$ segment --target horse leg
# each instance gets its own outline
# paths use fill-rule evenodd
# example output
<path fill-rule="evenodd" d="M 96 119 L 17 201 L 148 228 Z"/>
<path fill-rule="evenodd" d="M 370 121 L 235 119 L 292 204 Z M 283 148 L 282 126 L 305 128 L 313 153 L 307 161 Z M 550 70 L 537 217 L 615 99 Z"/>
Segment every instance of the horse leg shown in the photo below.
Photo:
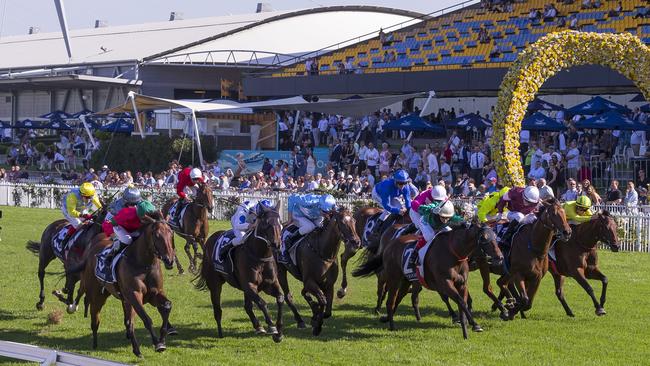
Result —
<path fill-rule="evenodd" d="M 195 273 L 196 267 L 195 259 L 192 255 L 190 248 L 191 244 L 189 239 L 186 239 L 186 243 L 185 244 L 184 249 L 189 259 L 189 270 L 191 273 Z"/>
<path fill-rule="evenodd" d="M 396 310 L 397 306 L 399 302 L 397 301 L 402 283 L 391 283 L 387 283 L 388 291 L 387 299 L 386 304 L 386 312 L 387 314 L 385 319 L 389 324 L 389 330 L 393 331 L 396 330 L 394 322 L 394 314 Z M 379 321 L 384 321 L 383 317 Z"/>
<path fill-rule="evenodd" d="M 272 336 L 273 340 L 277 343 L 281 342 L 283 337 L 282 333 L 283 329 L 283 315 L 284 295 L 282 291 L 281 286 L 277 280 L 269 293 L 272 296 L 276 298 L 276 302 L 278 311 L 276 321 L 276 331 L 272 332 Z"/>
<path fill-rule="evenodd" d="M 213 309 L 213 315 L 215 320 L 217 324 L 218 336 L 219 338 L 223 338 L 223 333 L 221 321 L 222 319 L 222 310 L 220 300 L 221 292 L 223 283 L 219 281 L 208 281 L 208 285 L 210 292 L 210 297 Z"/>
<path fill-rule="evenodd" d="M 180 262 L 178 255 L 176 255 L 174 259 L 176 265 L 178 270 L 178 274 L 180 275 L 184 274 L 184 270 Z"/>
<path fill-rule="evenodd" d="M 136 338 L 134 330 L 134 326 L 135 312 L 132 306 L 127 302 L 123 302 L 124 319 L 124 323 L 126 330 L 126 338 L 130 340 L 132 345 L 132 351 L 136 357 L 142 358 L 139 343 Z"/>
<path fill-rule="evenodd" d="M 143 294 L 139 292 L 132 291 L 123 293 L 124 300 L 129 302 L 135 311 L 143 322 L 145 327 L 150 335 L 156 352 L 161 352 L 167 349 L 164 342 L 160 341 L 154 332 L 152 320 L 146 312 L 143 305 Z"/>
<path fill-rule="evenodd" d="M 285 268 L 281 264 L 278 269 L 278 280 L 282 289 L 282 290 L 285 295 L 285 299 L 288 306 L 292 312 L 298 328 L 302 329 L 306 328 L 305 322 L 304 322 L 297 309 L 293 300 L 293 297 L 290 291 L 287 278 L 287 273 Z"/>
<path fill-rule="evenodd" d="M 567 303 L 565 299 L 563 288 L 565 277 L 552 271 L 551 272 L 554 280 L 556 297 L 557 297 L 564 309 L 568 317 L 575 317 L 572 311 Z"/>
<path fill-rule="evenodd" d="M 330 267 L 326 275 L 325 288 L 325 292 L 326 304 L 323 317 L 326 319 L 330 318 L 332 314 L 333 299 L 334 293 L 334 288 L 338 274 L 339 269 L 337 264 L 335 261 Z"/>
<path fill-rule="evenodd" d="M 585 277 L 588 279 L 600 280 L 602 284 L 602 288 L 600 300 L 600 307 L 603 308 L 603 316 L 604 314 L 604 305 L 606 301 L 606 294 L 608 282 L 608 278 L 597 268 L 592 268 L 588 267 L 585 271 Z"/>
<path fill-rule="evenodd" d="M 169 321 L 170 314 L 172 309 L 172 302 L 162 293 L 158 293 L 154 298 L 151 304 L 155 306 L 159 312 L 161 316 L 162 320 L 162 324 L 160 330 L 160 343 L 165 343 L 165 339 L 167 335 L 171 334 L 170 330 L 171 331 L 177 332 L 171 325 Z"/>
<path fill-rule="evenodd" d="M 307 280 L 304 285 L 302 292 L 305 299 L 309 298 L 310 304 L 312 307 L 314 315 L 312 319 L 312 335 L 317 336 L 321 333 L 325 308 L 327 304 L 327 300 L 325 295 L 318 286 L 315 281 L 311 280 Z M 308 295 L 309 293 L 313 294 L 316 298 L 317 303 L 314 303 Z"/>
<path fill-rule="evenodd" d="M 74 299 L 74 291 L 76 283 L 78 279 L 76 275 L 67 276 L 66 282 L 67 296 L 67 301 L 68 306 L 67 306 L 66 310 L 68 314 L 74 314 L 77 310 L 77 303 Z"/>
<path fill-rule="evenodd" d="M 414 283 L 411 290 L 412 291 L 411 295 L 411 299 L 412 305 L 416 319 L 417 323 L 421 321 L 421 315 L 419 307 L 419 295 L 422 290 L 422 286 L 418 284 Z"/>
<path fill-rule="evenodd" d="M 273 334 L 277 334 L 277 329 L 274 324 L 272 319 L 270 316 L 266 302 L 260 297 L 255 288 L 250 287 L 246 289 L 245 293 L 247 297 L 253 301 L 262 312 L 266 323 L 269 329 L 269 332 Z"/>
<path fill-rule="evenodd" d="M 441 283 L 440 287 L 442 291 L 449 297 L 453 299 L 458 305 L 460 318 L 459 318 L 464 339 L 467 339 L 467 331 L 465 319 L 466 316 L 468 322 L 473 326 L 475 331 L 481 331 L 477 324 L 474 320 L 472 315 L 467 306 L 465 299 L 467 295 L 467 291 L 465 286 L 461 287 L 461 291 L 464 291 L 463 296 L 462 297 L 455 285 L 452 279 L 448 279 Z"/>
<path fill-rule="evenodd" d="M 601 316 L 606 314 L 605 310 L 602 307 L 596 298 L 593 289 L 585 277 L 584 271 L 582 268 L 578 268 L 574 277 L 577 282 L 578 282 L 591 298 L 595 307 L 595 311 L 596 315 Z"/>
<path fill-rule="evenodd" d="M 39 299 L 40 300 L 36 303 L 36 307 L 39 311 L 44 309 L 45 294 L 44 293 L 44 284 L 45 270 L 49 264 L 54 258 L 51 248 L 49 251 L 51 253 L 48 257 L 45 252 L 46 248 L 42 248 L 39 257 L 38 277 L 40 286 Z M 40 245 L 45 245 L 44 243 Z"/>
<path fill-rule="evenodd" d="M 450 318 L 451 317 L 453 325 L 454 324 L 461 322 L 460 321 L 458 314 L 454 311 L 450 304 L 449 299 L 449 297 L 445 294 L 441 292 L 438 292 L 440 297 L 447 307 Z"/>
<path fill-rule="evenodd" d="M 500 310 L 500 317 L 503 321 L 508 319 L 508 312 L 503 305 L 500 300 L 497 298 L 493 292 L 490 281 L 490 273 L 489 268 L 484 266 L 480 266 L 480 272 L 483 282 L 483 291 L 493 302 L 492 308 Z"/>
<path fill-rule="evenodd" d="M 347 280 L 347 265 L 349 260 L 356 254 L 357 250 L 352 248 L 348 245 L 345 245 L 345 249 L 341 256 L 342 280 L 341 284 L 341 288 L 337 292 L 337 297 L 341 299 L 346 296 L 348 283 Z"/>
<path fill-rule="evenodd" d="M 245 293 L 244 295 L 244 308 L 251 321 L 256 334 L 266 334 L 266 330 L 260 325 L 259 321 L 255 315 L 253 311 L 253 304 L 252 299 L 250 299 Z"/>
<path fill-rule="evenodd" d="M 92 347 L 95 349 L 97 348 L 98 340 L 98 331 L 100 323 L 100 313 L 102 308 L 106 301 L 107 295 L 102 294 L 98 288 L 96 288 L 91 297 L 90 302 L 91 328 L 93 335 Z"/>

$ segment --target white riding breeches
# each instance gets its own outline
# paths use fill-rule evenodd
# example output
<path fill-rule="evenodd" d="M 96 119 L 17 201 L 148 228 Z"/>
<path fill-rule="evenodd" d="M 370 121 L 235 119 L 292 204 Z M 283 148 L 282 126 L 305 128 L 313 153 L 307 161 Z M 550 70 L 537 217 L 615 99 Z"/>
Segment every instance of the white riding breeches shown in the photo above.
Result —
<path fill-rule="evenodd" d="M 65 218 L 72 226 L 76 229 L 81 225 L 82 221 L 80 218 L 74 217 L 69 214 L 65 209 L 66 208 L 62 208 L 62 211 Z"/>
<path fill-rule="evenodd" d="M 507 219 L 509 222 L 515 220 L 521 224 L 529 224 L 534 222 L 537 218 L 535 214 L 531 213 L 526 215 L 522 213 L 513 211 L 509 211 L 507 214 Z"/>
<path fill-rule="evenodd" d="M 232 241 L 232 244 L 236 246 L 241 244 L 244 236 L 245 236 L 246 232 L 246 230 L 242 231 L 242 230 L 233 229 L 234 236 L 235 236 Z"/>
<path fill-rule="evenodd" d="M 242 219 L 240 215 L 236 215 L 231 218 L 231 223 L 235 237 L 232 241 L 232 245 L 240 245 L 244 236 L 246 232 L 250 226 L 250 223 L 246 222 L 241 223 Z M 245 222 L 245 217 L 244 220 Z"/>
<path fill-rule="evenodd" d="M 120 242 L 124 244 L 129 245 L 132 243 L 133 239 L 129 232 L 120 226 L 114 226 L 114 232 L 116 237 Z"/>
<path fill-rule="evenodd" d="M 415 225 L 420 231 L 426 241 L 426 242 L 430 242 L 435 236 L 435 232 L 433 228 L 426 222 L 424 220 L 421 215 L 412 209 L 409 210 L 409 215 L 412 221 Z"/>
<path fill-rule="evenodd" d="M 323 219 L 321 216 L 315 223 L 305 217 L 299 216 L 293 216 L 293 220 L 296 225 L 299 229 L 299 233 L 302 235 L 305 235 L 311 232 L 318 226 L 322 226 Z"/>

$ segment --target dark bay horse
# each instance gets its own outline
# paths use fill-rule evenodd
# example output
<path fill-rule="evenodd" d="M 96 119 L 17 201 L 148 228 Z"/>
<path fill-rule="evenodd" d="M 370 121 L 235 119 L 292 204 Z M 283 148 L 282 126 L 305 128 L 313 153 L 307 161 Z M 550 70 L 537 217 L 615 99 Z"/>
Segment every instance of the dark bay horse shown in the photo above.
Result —
<path fill-rule="evenodd" d="M 322 330 L 323 320 L 331 316 L 335 283 L 338 276 L 338 270 L 337 257 L 341 241 L 345 242 L 346 247 L 359 247 L 359 238 L 356 231 L 355 220 L 349 210 L 345 208 L 341 208 L 325 214 L 326 218 L 322 229 L 317 229 L 307 235 L 296 250 L 296 255 L 298 259 L 298 267 L 301 273 L 301 278 L 296 278 L 304 283 L 301 293 L 310 306 L 313 315 L 311 323 L 313 335 L 319 335 Z M 304 322 L 293 302 L 288 283 L 286 266 L 279 264 L 279 281 L 286 296 L 287 304 L 290 308 L 299 327 L 304 327 Z M 316 297 L 315 302 L 311 296 Z"/>
<path fill-rule="evenodd" d="M 40 242 L 29 241 L 26 246 L 27 250 L 39 255 L 38 277 L 40 286 L 39 300 L 36 304 L 37 310 L 43 310 L 45 297 L 44 290 L 44 284 L 45 270 L 52 260 L 56 258 L 52 244 L 53 239 L 68 223 L 66 219 L 62 219 L 49 224 L 45 229 L 41 237 Z M 78 229 L 83 231 L 74 243 L 69 243 L 70 248 L 65 259 L 62 262 L 64 266 L 64 270 L 74 267 L 80 264 L 84 253 L 95 236 L 101 232 L 101 225 L 106 213 L 106 209 L 101 209 L 96 214 L 93 220 L 85 222 Z M 64 289 L 52 292 L 61 302 L 67 304 L 67 313 L 73 313 L 77 310 L 77 305 L 73 300 L 74 287 L 80 278 L 78 273 L 67 275 Z"/>
<path fill-rule="evenodd" d="M 347 265 L 349 260 L 355 256 L 358 251 L 362 248 L 363 237 L 362 239 L 353 246 L 349 245 L 355 242 L 345 242 L 344 251 L 341 255 L 342 278 L 341 287 L 337 292 L 337 298 L 343 298 L 347 293 L 347 288 L 348 284 L 347 277 Z M 366 250 L 373 254 L 377 253 L 382 244 L 387 242 L 392 239 L 396 229 L 406 224 L 412 223 L 408 214 L 404 214 L 399 217 L 390 228 L 384 231 L 378 240 L 371 238 L 370 242 L 366 244 Z M 376 214 L 384 210 L 376 207 L 361 207 L 354 214 L 356 232 L 363 235 L 367 220 Z"/>
<path fill-rule="evenodd" d="M 136 356 L 141 357 L 140 347 L 134 332 L 134 320 L 136 312 L 143 322 L 150 335 L 156 351 L 160 352 L 166 350 L 165 339 L 168 333 L 175 332 L 169 321 L 169 317 L 172 307 L 172 303 L 166 296 L 163 287 L 163 275 L 160 263 L 160 258 L 167 269 L 173 269 L 175 255 L 173 239 L 174 235 L 161 212 L 143 218 L 144 223 L 140 230 L 141 234 L 135 241 L 124 249 L 123 256 L 116 267 L 117 282 L 113 284 L 106 283 L 99 281 L 95 275 L 96 255 L 112 243 L 112 239 L 106 238 L 103 234 L 97 236 L 95 241 L 87 252 L 85 266 L 83 270 L 79 295 L 85 293 L 85 305 L 90 307 L 91 325 L 93 336 L 93 348 L 97 348 L 97 334 L 100 322 L 100 312 L 107 299 L 111 294 L 122 301 L 127 339 L 131 340 L 133 352 Z M 157 308 L 162 318 L 162 324 L 159 338 L 154 332 L 152 320 L 146 312 L 144 306 L 145 302 Z"/>
<path fill-rule="evenodd" d="M 563 286 L 565 277 L 571 277 L 575 279 L 591 298 L 595 307 L 596 315 L 601 316 L 606 314 L 604 308 L 608 279 L 598 268 L 597 243 L 601 241 L 607 244 L 613 252 L 617 252 L 619 248 L 618 244 L 617 225 L 614 219 L 608 212 L 605 211 L 594 216 L 592 220 L 581 224 L 574 227 L 570 239 L 565 243 L 556 243 L 555 248 L 556 261 L 550 271 L 554 279 L 556 295 L 569 317 L 575 316 L 564 298 Z M 593 279 L 600 280 L 602 284 L 602 289 L 600 301 L 595 298 L 594 291 L 586 279 Z"/>
<path fill-rule="evenodd" d="M 280 247 L 282 226 L 277 209 L 264 208 L 262 214 L 257 218 L 244 242 L 232 249 L 235 275 L 231 276 L 225 276 L 214 269 L 213 262 L 214 252 L 218 240 L 225 231 L 219 231 L 211 235 L 207 240 L 201 266 L 195 287 L 200 290 L 209 289 L 213 310 L 214 317 L 217 323 L 219 339 L 223 337 L 223 333 L 221 321 L 222 316 L 221 299 L 222 286 L 226 282 L 232 286 L 244 292 L 244 308 L 250 319 L 256 332 L 260 334 L 266 333 L 253 312 L 253 302 L 259 307 L 263 314 L 275 342 L 280 342 L 282 338 L 282 308 L 284 301 L 284 296 L 278 278 L 278 271 L 274 256 L 274 250 Z M 274 326 L 265 301 L 259 296 L 260 291 L 276 298 L 278 310 L 276 325 Z"/>
<path fill-rule="evenodd" d="M 441 295 L 452 299 L 458 304 L 461 324 L 464 338 L 467 338 L 465 316 L 474 331 L 482 331 L 481 327 L 476 323 L 467 305 L 468 292 L 467 281 L 469 270 L 467 259 L 477 249 L 481 251 L 482 255 L 498 264 L 503 261 L 503 257 L 498 247 L 495 235 L 489 227 L 474 224 L 468 227 L 456 229 L 452 231 L 438 234 L 424 258 L 424 282 L 428 288 L 436 291 Z M 353 272 L 353 276 L 360 277 L 367 276 L 382 271 L 385 279 L 388 292 L 386 303 L 387 315 L 385 319 L 389 324 L 389 330 L 396 330 L 393 319 L 396 308 L 407 293 L 411 284 L 402 273 L 402 254 L 407 245 L 418 240 L 420 236 L 412 235 L 405 235 L 392 240 L 381 253 L 367 259 Z M 413 286 L 413 291 L 419 292 L 422 287 L 417 284 Z"/>
<path fill-rule="evenodd" d="M 208 224 L 209 212 L 211 212 L 214 206 L 214 200 L 211 188 L 205 183 L 197 183 L 196 198 L 188 204 L 181 224 L 182 228 L 174 227 L 174 231 L 186 241 L 184 248 L 190 262 L 189 269 L 193 274 L 196 270 L 196 264 L 198 256 L 198 246 L 200 245 L 203 250 L 205 242 L 209 235 L 209 228 Z M 174 203 L 178 201 L 178 198 L 171 198 L 163 207 L 162 212 L 168 215 L 170 209 Z M 179 274 L 185 273 L 177 257 L 175 260 Z M 190 246 L 192 246 L 194 254 L 190 251 Z"/>
<path fill-rule="evenodd" d="M 512 245 L 510 253 L 510 265 L 509 272 L 498 279 L 497 283 L 501 290 L 500 299 L 504 294 L 512 298 L 513 294 L 509 289 L 509 285 L 514 284 L 517 291 L 515 307 L 509 312 L 509 316 L 512 320 L 517 312 L 521 311 L 523 317 L 525 317 L 524 311 L 531 309 L 536 292 L 543 277 L 548 269 L 548 252 L 553 238 L 556 234 L 562 240 L 567 240 L 571 235 L 571 229 L 566 220 L 566 215 L 560 204 L 556 199 L 544 202 L 537 219 L 532 225 L 525 225 L 512 236 Z"/>

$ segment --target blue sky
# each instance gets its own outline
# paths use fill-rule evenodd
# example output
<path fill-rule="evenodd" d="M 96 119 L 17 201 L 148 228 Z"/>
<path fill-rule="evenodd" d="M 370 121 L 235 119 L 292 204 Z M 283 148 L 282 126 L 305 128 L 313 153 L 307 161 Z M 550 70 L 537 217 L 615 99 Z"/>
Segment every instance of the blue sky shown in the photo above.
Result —
<path fill-rule="evenodd" d="M 461 2 L 461 0 L 362 0 L 356 1 L 338 0 L 194 0 L 63 0 L 70 29 L 89 28 L 94 26 L 95 19 L 107 20 L 109 25 L 133 24 L 168 20 L 170 11 L 182 12 L 185 18 L 194 18 L 255 12 L 257 2 L 268 2 L 274 10 L 286 10 L 310 8 L 321 6 L 344 5 L 369 5 L 398 8 L 426 13 L 432 12 Z M 41 32 L 59 31 L 58 21 L 53 0 L 0 0 L 0 36 L 26 34 L 30 26 L 39 27 Z"/>

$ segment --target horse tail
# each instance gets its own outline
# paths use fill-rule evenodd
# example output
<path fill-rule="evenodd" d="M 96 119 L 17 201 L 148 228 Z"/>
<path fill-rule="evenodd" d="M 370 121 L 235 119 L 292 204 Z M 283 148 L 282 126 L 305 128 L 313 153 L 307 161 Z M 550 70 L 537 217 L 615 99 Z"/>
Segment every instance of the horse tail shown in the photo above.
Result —
<path fill-rule="evenodd" d="M 194 285 L 195 289 L 200 291 L 204 291 L 208 289 L 207 280 L 209 275 L 211 252 L 214 248 L 213 239 L 211 244 L 210 237 L 203 248 L 203 258 L 200 264 L 199 263 L 198 273 L 195 278 L 191 281 Z"/>
<path fill-rule="evenodd" d="M 355 277 L 368 277 L 372 275 L 380 272 L 383 266 L 383 255 L 377 255 L 373 256 L 367 256 L 364 260 L 351 274 Z"/>
<path fill-rule="evenodd" d="M 26 249 L 36 255 L 38 255 L 40 251 L 40 248 L 41 244 L 42 243 L 30 240 L 25 244 Z"/>

